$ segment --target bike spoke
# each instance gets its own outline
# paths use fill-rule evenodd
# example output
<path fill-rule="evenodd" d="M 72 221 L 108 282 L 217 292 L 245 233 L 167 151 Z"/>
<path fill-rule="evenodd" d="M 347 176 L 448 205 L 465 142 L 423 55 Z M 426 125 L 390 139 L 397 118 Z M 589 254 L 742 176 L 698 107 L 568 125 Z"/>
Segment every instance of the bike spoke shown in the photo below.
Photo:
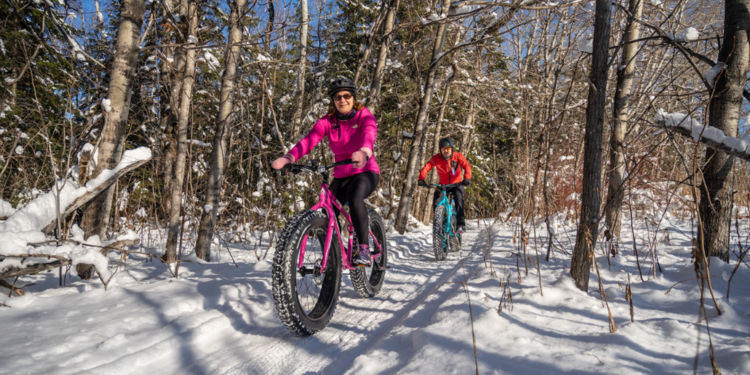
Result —
<path fill-rule="evenodd" d="M 302 274 L 297 271 L 297 293 L 300 304 L 305 313 L 309 313 L 313 311 L 318 302 L 322 289 L 321 289 L 325 272 L 318 275 L 314 273 L 308 273 Z M 323 252 L 322 246 L 315 232 L 309 232 L 308 238 L 303 259 L 303 263 L 298 265 L 298 270 L 304 267 L 303 269 L 315 271 L 317 266 L 319 266 L 318 261 L 322 262 Z"/>

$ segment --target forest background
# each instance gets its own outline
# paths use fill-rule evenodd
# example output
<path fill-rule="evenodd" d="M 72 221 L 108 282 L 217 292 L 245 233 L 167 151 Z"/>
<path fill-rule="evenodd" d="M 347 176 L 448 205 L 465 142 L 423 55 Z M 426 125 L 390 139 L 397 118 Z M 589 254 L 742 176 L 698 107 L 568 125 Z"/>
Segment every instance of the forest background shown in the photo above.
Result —
<path fill-rule="evenodd" d="M 473 165 L 474 177 L 466 195 L 467 217 L 515 220 L 524 250 L 539 222 L 547 223 L 546 253 L 564 250 L 555 244 L 552 219 L 579 221 L 573 272 L 581 290 L 588 284 L 589 254 L 600 239 L 616 254 L 622 219 L 658 220 L 653 211 L 668 207 L 697 222 L 696 247 L 725 260 L 742 249 L 730 246 L 731 223 L 748 215 L 750 176 L 747 161 L 747 61 L 748 1 L 669 0 L 593 1 L 310 0 L 290 1 L 137 0 L 103 1 L 4 0 L 0 4 L 0 192 L 0 218 L 7 217 L 66 178 L 82 185 L 119 162 L 124 150 L 147 146 L 153 157 L 68 217 L 60 215 L 48 233 L 58 239 L 68 239 L 78 224 L 88 238 L 111 239 L 128 229 L 155 228 L 164 232 L 162 261 L 170 265 L 191 251 L 205 260 L 224 243 L 259 244 L 258 233 L 274 238 L 287 220 L 318 197 L 312 176 L 293 178 L 269 169 L 270 161 L 285 153 L 327 111 L 331 100 L 325 96 L 328 79 L 344 75 L 356 80 L 360 99 L 377 117 L 379 129 L 375 152 L 382 171 L 379 188 L 368 200 L 402 234 L 414 221 L 431 222 L 431 191 L 416 188 L 416 172 L 437 149 L 437 139 L 451 136 Z M 330 162 L 333 156 L 321 145 L 307 158 Z M 679 134 L 680 127 L 700 128 L 693 140 Z M 723 136 L 704 135 L 703 123 L 723 131 Z M 86 277 L 87 266 L 79 265 L 78 274 Z"/>

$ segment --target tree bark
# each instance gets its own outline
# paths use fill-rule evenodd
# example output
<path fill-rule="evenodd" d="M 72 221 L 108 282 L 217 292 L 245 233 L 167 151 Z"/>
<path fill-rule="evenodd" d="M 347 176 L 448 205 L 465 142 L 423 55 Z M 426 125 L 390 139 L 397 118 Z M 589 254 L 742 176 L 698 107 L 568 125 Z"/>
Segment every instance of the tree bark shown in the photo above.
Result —
<path fill-rule="evenodd" d="M 309 18 L 308 13 L 308 0 L 301 0 L 301 17 L 300 44 L 300 65 L 297 80 L 297 107 L 293 116 L 293 133 L 292 142 L 296 141 L 301 127 L 304 103 L 305 81 L 305 77 L 307 57 L 307 49 L 308 27 Z"/>
<path fill-rule="evenodd" d="M 271 38 L 273 30 L 275 19 L 275 9 L 273 0 L 267 1 L 268 13 L 268 21 L 265 32 L 264 42 L 264 49 L 267 54 L 270 51 L 271 43 Z"/>
<path fill-rule="evenodd" d="M 439 112 L 433 141 L 433 150 L 432 155 L 439 153 L 439 141 L 442 129 L 442 124 L 450 92 L 450 81 L 446 83 L 443 95 L 443 98 Z M 422 222 L 426 224 L 430 222 L 433 209 L 432 202 L 428 202 L 431 204 L 425 204 L 422 220 Z M 433 171 L 428 183 L 438 183 L 437 171 Z M 429 192 L 428 197 L 429 199 Z"/>
<path fill-rule="evenodd" d="M 475 119 L 476 109 L 476 89 L 470 100 L 470 105 L 465 124 L 466 128 L 462 129 L 461 148 L 458 150 L 466 157 L 468 157 L 470 150 L 470 142 L 473 131 Z"/>
<path fill-rule="evenodd" d="M 230 16 L 231 30 L 228 36 L 228 44 L 225 59 L 225 67 L 222 84 L 219 120 L 217 130 L 214 138 L 211 162 L 207 183 L 207 193 L 195 248 L 196 256 L 209 262 L 212 239 L 220 207 L 220 191 L 224 177 L 226 158 L 228 151 L 227 147 L 233 121 L 234 101 L 234 93 L 237 74 L 237 65 L 239 58 L 242 35 L 242 20 L 248 0 L 236 0 L 231 3 L 231 12 Z M 204 208 L 211 206 L 210 211 Z M 306 5 L 306 0 L 302 2 Z"/>
<path fill-rule="evenodd" d="M 737 137 L 740 113 L 743 97 L 742 93 L 746 82 L 750 52 L 748 37 L 750 30 L 750 0 L 726 0 L 725 5 L 725 26 L 723 44 L 717 61 L 725 63 L 725 70 L 721 72 L 716 82 L 709 108 L 708 124 L 722 130 L 726 136 Z M 708 256 L 716 256 L 728 263 L 729 256 L 729 235 L 731 219 L 733 186 L 729 185 L 734 157 L 723 152 L 710 148 L 706 150 L 707 163 L 702 169 L 705 185 L 701 187 L 701 195 L 699 210 L 703 224 L 698 233 L 699 240 Z"/>
<path fill-rule="evenodd" d="M 611 2 L 607 0 L 597 0 L 595 18 L 591 76 L 591 84 L 589 88 L 584 141 L 584 159 L 581 203 L 581 213 L 571 265 L 571 274 L 577 287 L 583 291 L 587 291 L 590 271 L 590 258 L 594 253 L 598 230 L 598 218 L 601 200 L 600 196 L 601 178 L 602 135 L 604 122 L 610 35 L 611 31 Z"/>
<path fill-rule="evenodd" d="M 122 0 L 121 5 L 121 10 L 114 56 L 108 91 L 108 98 L 111 107 L 110 111 L 105 113 L 105 120 L 98 143 L 98 156 L 96 165 L 91 178 L 98 176 L 103 170 L 115 167 L 119 162 L 122 155 L 129 111 L 132 81 L 137 65 L 140 35 L 145 9 L 145 0 Z M 81 225 L 87 238 L 92 235 L 98 235 L 104 241 L 115 190 L 114 186 L 90 201 L 83 213 Z"/>
<path fill-rule="evenodd" d="M 355 85 L 359 85 L 359 81 L 362 72 L 368 64 L 369 60 L 375 41 L 377 34 L 377 30 L 379 30 L 384 19 L 384 15 L 387 10 L 382 10 L 384 11 L 379 12 L 373 24 L 373 27 L 371 31 L 361 59 L 360 59 L 353 78 Z"/>
<path fill-rule="evenodd" d="M 405 180 L 402 186 L 402 192 L 398 207 L 395 225 L 395 228 L 401 235 L 406 231 L 412 198 L 415 190 L 415 177 L 420 154 L 423 148 L 424 138 L 424 130 L 430 107 L 433 92 L 435 87 L 436 75 L 439 65 L 439 58 L 441 57 L 446 33 L 446 23 L 440 23 L 436 34 L 436 38 L 422 98 L 413 133 L 414 135 L 413 141 L 411 146 L 406 168 Z M 448 18 L 452 15 L 455 9 L 451 7 L 451 0 L 445 0 L 442 7 L 443 12 L 448 11 Z"/>
<path fill-rule="evenodd" d="M 395 15 L 399 5 L 400 0 L 390 0 L 388 7 L 382 36 L 381 37 L 379 54 L 374 76 L 371 85 L 371 91 L 366 104 L 369 109 L 372 113 L 375 113 L 379 104 L 379 98 L 382 85 L 382 79 L 391 40 L 391 34 L 393 30 Z"/>
<path fill-rule="evenodd" d="M 172 188 L 172 177 L 174 173 L 173 169 L 175 165 L 178 144 L 177 135 L 180 101 L 180 95 L 184 77 L 186 52 L 184 48 L 165 47 L 163 52 L 166 56 L 164 65 L 168 68 L 164 70 L 171 73 L 168 87 L 169 91 L 169 98 L 163 102 L 168 105 L 168 109 L 164 108 L 164 112 L 166 112 L 164 138 L 162 142 L 163 154 L 163 163 L 161 168 L 163 177 L 163 194 L 168 195 Z M 187 8 L 184 0 L 166 0 L 165 5 L 173 12 L 178 15 L 180 20 L 177 24 L 178 27 L 184 27 L 187 17 Z M 171 201 L 165 198 L 162 202 L 163 213 L 167 218 L 171 208 Z M 176 7 L 174 3 L 180 1 Z M 186 28 L 181 32 L 187 32 Z M 169 59 L 173 60 L 170 64 Z"/>
<path fill-rule="evenodd" d="M 179 114 L 177 132 L 177 151 L 175 165 L 173 169 L 170 203 L 170 209 L 167 242 L 164 258 L 166 264 L 175 262 L 177 257 L 176 248 L 181 230 L 180 221 L 181 203 L 186 166 L 187 138 L 192 102 L 192 91 L 195 78 L 195 64 L 196 48 L 189 48 L 185 53 L 185 70 L 180 98 Z M 195 1 L 190 1 L 188 5 L 188 24 L 187 35 L 195 36 L 198 20 L 197 13 L 198 7 Z M 187 42 L 191 45 L 195 44 Z"/>
<path fill-rule="evenodd" d="M 629 10 L 632 15 L 628 22 L 622 44 L 624 44 L 618 73 L 613 115 L 614 125 L 610 138 L 610 161 L 608 177 L 608 191 L 607 202 L 604 209 L 605 213 L 605 222 L 615 241 L 619 238 L 621 227 L 621 213 L 624 196 L 624 185 L 626 168 L 624 141 L 628 126 L 629 116 L 628 111 L 636 65 L 635 60 L 639 45 L 636 41 L 640 36 L 640 25 L 636 20 L 641 18 L 643 6 L 643 0 L 629 0 Z"/>

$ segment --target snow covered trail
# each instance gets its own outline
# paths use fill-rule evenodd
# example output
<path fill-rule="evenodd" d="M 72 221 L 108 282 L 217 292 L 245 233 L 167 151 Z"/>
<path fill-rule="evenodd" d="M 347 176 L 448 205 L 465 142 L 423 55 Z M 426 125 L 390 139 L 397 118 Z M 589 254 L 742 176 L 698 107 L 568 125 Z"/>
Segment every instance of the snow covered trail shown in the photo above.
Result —
<path fill-rule="evenodd" d="M 691 240 L 685 237 L 686 229 L 667 224 L 661 229 L 672 234 L 672 240 L 660 244 L 657 250 L 660 271 L 653 271 L 647 249 L 638 244 L 645 281 L 639 279 L 631 243 L 624 241 L 620 254 L 608 266 L 606 256 L 598 257 L 603 284 L 617 328 L 617 333 L 609 333 L 607 310 L 601 301 L 596 273 L 592 271 L 588 293 L 577 290 L 569 273 L 569 258 L 556 256 L 547 263 L 541 253 L 543 296 L 539 288 L 539 276 L 534 266 L 536 253 L 532 242 L 528 245 L 529 269 L 526 277 L 524 263 L 509 253 L 518 250 L 511 227 L 499 225 L 489 228 L 495 276 L 483 261 L 482 248 L 488 246 L 486 231 L 474 243 L 475 251 L 465 262 L 466 279 L 457 274 L 453 281 L 464 280 L 467 285 L 471 302 L 471 311 L 461 284 L 447 284 L 417 309 L 401 324 L 390 330 L 382 341 L 358 358 L 347 374 L 467 374 L 475 372 L 474 347 L 477 351 L 478 372 L 482 374 L 537 374 L 560 373 L 595 374 L 692 374 L 698 352 L 697 374 L 711 373 L 705 325 L 697 324 L 700 296 L 691 259 Z M 706 304 L 717 361 L 724 374 L 750 374 L 750 271 L 743 269 L 732 279 L 731 300 L 726 300 L 727 281 L 736 265 L 715 261 L 711 264 L 712 282 L 723 314 L 718 317 L 708 294 Z M 624 294 L 628 271 L 631 275 L 635 322 L 631 322 L 629 304 Z M 649 233 L 642 231 L 636 236 L 647 239 Z M 472 314 L 476 345 L 472 336 Z M 507 298 L 512 291 L 512 302 Z"/>
<path fill-rule="evenodd" d="M 326 329 L 306 339 L 293 336 L 280 322 L 273 303 L 271 284 L 271 254 L 259 261 L 252 250 L 233 249 L 237 269 L 223 252 L 222 261 L 201 266 L 183 262 L 179 279 L 171 278 L 163 265 L 134 254 L 106 293 L 98 282 L 79 281 L 58 289 L 56 272 L 23 277 L 19 284 L 36 283 L 25 297 L 0 298 L 9 308 L 0 308 L 0 374 L 287 374 L 474 374 L 476 364 L 481 374 L 558 373 L 599 374 L 692 374 L 697 353 L 697 373 L 711 373 L 705 324 L 698 322 L 700 292 L 692 265 L 691 223 L 666 221 L 658 232 L 635 228 L 636 245 L 624 238 L 617 256 L 608 260 L 598 248 L 597 260 L 617 332 L 609 333 L 607 309 L 600 300 L 597 273 L 592 271 L 588 292 L 577 290 L 569 274 L 570 256 L 556 250 L 548 263 L 540 253 L 541 275 L 535 270 L 536 252 L 533 242 L 528 245 L 528 274 L 523 260 L 514 256 L 518 249 L 511 225 L 470 222 L 461 253 L 451 253 L 445 262 L 434 261 L 430 227 L 421 227 L 402 236 L 389 231 L 390 269 L 381 293 L 373 299 L 358 299 L 346 274 L 335 316 Z M 732 279 L 730 299 L 725 294 L 736 263 L 735 257 L 730 265 L 715 260 L 711 265 L 712 283 L 723 314 L 719 317 L 709 296 L 705 299 L 716 357 L 723 374 L 750 374 L 750 264 L 742 265 Z M 570 252 L 574 242 L 575 225 L 555 227 L 563 250 Z M 630 321 L 630 302 L 624 298 L 628 275 L 631 281 L 635 321 Z M 750 219 L 738 229 L 744 247 L 750 243 Z M 637 248 L 644 279 L 639 278 L 633 247 Z M 485 262 L 484 255 L 491 248 L 493 261 Z M 476 342 L 477 365 L 473 357 Z"/>
<path fill-rule="evenodd" d="M 424 309 L 425 299 L 433 301 L 436 291 L 460 271 L 460 257 L 471 256 L 470 250 L 450 254 L 448 260 L 437 263 L 432 252 L 430 227 L 422 227 L 406 236 L 389 233 L 390 268 L 382 292 L 372 300 L 358 298 L 346 273 L 336 313 L 326 329 L 309 338 L 297 338 L 283 327 L 274 309 L 271 287 L 271 254 L 264 260 L 256 261 L 250 252 L 234 253 L 240 267 L 212 264 L 203 269 L 196 265 L 183 263 L 180 280 L 169 278 L 160 264 L 130 259 L 127 271 L 118 274 L 116 286 L 105 293 L 96 282 L 77 282 L 68 287 L 47 290 L 24 297 L 4 301 L 14 308 L 0 309 L 0 343 L 7 349 L 0 352 L 0 374 L 15 374 L 20 372 L 65 374 L 82 372 L 99 374 L 162 373 L 179 374 L 289 374 L 342 373 L 351 367 L 355 359 L 375 345 L 412 312 Z M 463 243 L 465 249 L 471 249 L 477 230 L 465 232 Z M 53 274 L 39 276 L 40 288 L 49 287 L 56 279 Z"/>
<path fill-rule="evenodd" d="M 389 233 L 390 266 L 384 287 L 379 295 L 370 299 L 359 299 L 351 286 L 348 274 L 344 274 L 344 284 L 336 313 L 326 329 L 309 338 L 299 339 L 282 329 L 253 338 L 265 342 L 263 351 L 240 363 L 220 370 L 219 374 L 277 373 L 282 374 L 336 374 L 345 372 L 359 355 L 363 354 L 400 323 L 428 297 L 460 269 L 460 256 L 466 256 L 467 251 L 451 254 L 446 262 L 436 262 L 432 251 L 431 228 L 425 226 L 419 231 L 406 236 L 394 236 L 393 232 Z M 477 231 L 470 231 L 464 234 L 463 247 L 474 242 Z"/>

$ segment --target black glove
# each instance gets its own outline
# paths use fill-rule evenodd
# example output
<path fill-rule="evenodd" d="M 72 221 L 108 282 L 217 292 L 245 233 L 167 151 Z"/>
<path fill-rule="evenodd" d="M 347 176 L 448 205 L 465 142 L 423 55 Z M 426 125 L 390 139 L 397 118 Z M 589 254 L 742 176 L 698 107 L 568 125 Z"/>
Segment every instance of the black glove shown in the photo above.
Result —
<path fill-rule="evenodd" d="M 418 180 L 418 186 L 427 187 L 428 187 L 428 185 L 425 180 Z"/>
<path fill-rule="evenodd" d="M 465 179 L 462 181 L 462 185 L 467 186 L 471 184 L 471 180 L 469 179 Z"/>

